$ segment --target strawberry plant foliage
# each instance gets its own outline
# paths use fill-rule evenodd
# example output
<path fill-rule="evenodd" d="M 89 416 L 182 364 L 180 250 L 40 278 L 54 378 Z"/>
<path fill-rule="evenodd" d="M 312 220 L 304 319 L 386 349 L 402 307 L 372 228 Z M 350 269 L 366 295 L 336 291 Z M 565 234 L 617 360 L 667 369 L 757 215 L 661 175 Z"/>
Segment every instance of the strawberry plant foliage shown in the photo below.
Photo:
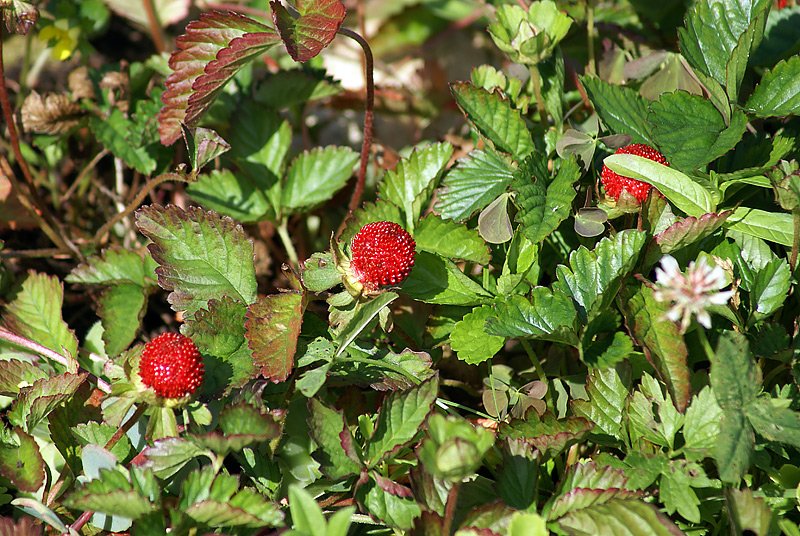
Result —
<path fill-rule="evenodd" d="M 27 34 L 67 63 L 36 62 L 19 36 L 1 42 L 0 97 L 8 156 L 0 161 L 0 405 L 6 417 L 0 431 L 1 504 L 20 521 L 2 527 L 27 532 L 33 517 L 60 534 L 388 534 L 449 536 L 511 534 L 800 534 L 797 496 L 800 404 L 795 274 L 800 253 L 799 96 L 795 1 L 714 0 L 646 6 L 641 2 L 487 2 L 477 12 L 475 2 L 368 2 L 348 16 L 341 0 L 276 0 L 259 6 L 222 4 L 183 21 L 116 9 L 113 18 L 102 3 L 57 0 L 41 13 L 20 1 L 0 8 L 9 29 Z"/>

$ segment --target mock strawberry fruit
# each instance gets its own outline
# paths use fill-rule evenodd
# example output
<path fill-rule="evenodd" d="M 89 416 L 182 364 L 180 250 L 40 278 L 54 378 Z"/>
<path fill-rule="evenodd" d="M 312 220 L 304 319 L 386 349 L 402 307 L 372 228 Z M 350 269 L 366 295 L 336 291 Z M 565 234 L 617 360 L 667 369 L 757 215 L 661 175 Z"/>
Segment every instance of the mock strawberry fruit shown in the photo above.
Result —
<path fill-rule="evenodd" d="M 378 292 L 381 286 L 398 284 L 407 278 L 414 264 L 415 249 L 416 245 L 409 233 L 393 222 L 381 221 L 367 224 L 358 231 L 351 241 L 351 259 L 345 269 L 346 283 L 359 294 L 372 295 Z"/>
<path fill-rule="evenodd" d="M 147 343 L 139 361 L 139 373 L 142 381 L 146 386 L 150 387 L 161 397 L 172 399 L 177 399 L 193 394 L 202 383 L 204 375 L 204 368 L 200 353 L 193 341 L 189 338 L 179 333 L 164 333 Z"/>
<path fill-rule="evenodd" d="M 637 180 L 619 175 L 608 168 L 604 166 L 601 173 L 601 182 L 607 195 L 617 201 L 624 189 L 632 195 L 640 202 L 644 201 L 652 186 L 650 184 Z M 618 149 L 615 154 L 631 154 L 644 157 L 668 166 L 667 161 L 661 153 L 647 145 L 635 143 Z"/>

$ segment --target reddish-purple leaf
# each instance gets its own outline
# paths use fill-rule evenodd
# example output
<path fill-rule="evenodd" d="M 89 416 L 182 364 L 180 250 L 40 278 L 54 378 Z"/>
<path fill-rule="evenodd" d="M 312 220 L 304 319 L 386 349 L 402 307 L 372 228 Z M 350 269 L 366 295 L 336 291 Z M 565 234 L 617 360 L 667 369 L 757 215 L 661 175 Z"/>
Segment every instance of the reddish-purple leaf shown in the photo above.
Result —
<path fill-rule="evenodd" d="M 270 2 L 273 12 L 273 19 L 290 56 L 296 61 L 305 62 L 317 56 L 334 38 L 345 17 L 346 11 L 343 3 L 339 0 L 297 0 L 296 5 L 299 17 L 295 19 L 278 0 L 274 0 Z"/>
<path fill-rule="evenodd" d="M 691 389 L 689 381 L 690 374 L 687 362 L 688 349 L 677 325 L 665 317 L 669 304 L 656 301 L 653 297 L 653 290 L 643 285 L 642 290 L 625 303 L 623 309 L 629 331 L 636 343 L 643 347 L 645 354 L 654 366 L 660 377 L 666 384 L 676 408 L 682 414 L 685 410 L 691 397 Z"/>
<path fill-rule="evenodd" d="M 202 13 L 199 20 L 188 24 L 185 34 L 175 39 L 178 49 L 170 56 L 169 65 L 173 72 L 166 80 L 166 89 L 161 98 L 164 105 L 159 114 L 159 131 L 162 144 L 171 146 L 181 135 L 181 122 L 192 127 L 208 109 L 223 86 L 239 69 L 279 41 L 279 36 L 272 28 L 233 12 Z"/>
<path fill-rule="evenodd" d="M 262 297 L 248 308 L 245 325 L 247 338 L 253 354 L 255 364 L 261 368 L 261 374 L 266 378 L 276 383 L 286 380 L 291 372 L 303 315 L 308 301 L 301 292 L 291 291 L 280 294 Z"/>
<path fill-rule="evenodd" d="M 11 481 L 20 491 L 29 492 L 34 492 L 40 488 L 45 478 L 45 465 L 37 444 L 32 435 L 27 434 L 19 427 L 12 428 L 19 445 L 7 443 L 0 444 L 0 473 Z"/>
<path fill-rule="evenodd" d="M 660 233 L 654 236 L 647 249 L 645 264 L 657 262 L 663 255 L 672 252 L 696 242 L 710 235 L 719 229 L 734 211 L 728 210 L 719 214 L 707 213 L 699 217 L 689 217 L 676 222 Z"/>
<path fill-rule="evenodd" d="M 410 497 L 414 494 L 411 489 L 388 478 L 384 477 L 374 470 L 371 473 L 377 484 L 382 490 L 395 496 L 403 498 L 406 497 Z"/>

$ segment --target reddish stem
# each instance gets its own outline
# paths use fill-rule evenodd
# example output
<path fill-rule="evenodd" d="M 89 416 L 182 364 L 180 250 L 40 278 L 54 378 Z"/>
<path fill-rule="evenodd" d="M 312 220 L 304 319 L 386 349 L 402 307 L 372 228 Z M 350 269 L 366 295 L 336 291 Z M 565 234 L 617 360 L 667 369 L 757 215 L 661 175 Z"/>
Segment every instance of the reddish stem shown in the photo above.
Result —
<path fill-rule="evenodd" d="M 346 28 L 340 28 L 339 33 L 353 39 L 363 48 L 365 59 L 366 93 L 365 122 L 364 120 L 364 136 L 362 146 L 360 167 L 354 192 L 348 207 L 349 211 L 354 211 L 359 205 L 363 194 L 369 157 L 370 148 L 372 139 L 374 110 L 374 80 L 373 76 L 374 66 L 374 59 L 370 48 L 366 40 L 360 35 Z"/>

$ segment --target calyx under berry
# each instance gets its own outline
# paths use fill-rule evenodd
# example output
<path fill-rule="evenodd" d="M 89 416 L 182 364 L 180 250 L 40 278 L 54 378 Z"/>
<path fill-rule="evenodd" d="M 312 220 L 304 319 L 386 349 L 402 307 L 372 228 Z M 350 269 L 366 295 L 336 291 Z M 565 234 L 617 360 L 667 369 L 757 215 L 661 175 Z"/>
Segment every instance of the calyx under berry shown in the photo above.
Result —
<path fill-rule="evenodd" d="M 607 195 L 617 201 L 624 190 L 636 198 L 640 203 L 645 200 L 652 186 L 648 183 L 620 175 L 610 169 L 606 166 L 604 166 L 601 173 L 601 182 Z M 635 143 L 618 149 L 614 154 L 631 154 L 647 158 L 665 165 L 669 165 L 664 157 L 660 152 L 645 144 Z"/>

